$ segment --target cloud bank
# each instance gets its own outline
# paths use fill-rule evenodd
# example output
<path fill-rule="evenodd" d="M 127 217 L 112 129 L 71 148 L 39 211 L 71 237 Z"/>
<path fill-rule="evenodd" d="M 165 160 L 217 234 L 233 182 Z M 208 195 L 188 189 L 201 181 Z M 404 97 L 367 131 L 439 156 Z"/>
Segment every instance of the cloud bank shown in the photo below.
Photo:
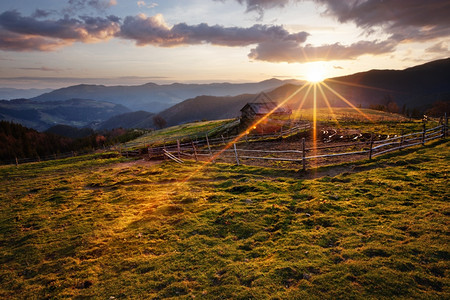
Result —
<path fill-rule="evenodd" d="M 373 31 L 375 27 L 378 27 L 386 33 L 391 34 L 392 39 L 400 42 L 405 41 L 425 41 L 441 37 L 446 37 L 450 36 L 450 1 L 446 0 L 434 0 L 430 1 L 418 0 L 346 0 L 233 0 L 246 6 L 246 12 L 256 11 L 262 15 L 265 10 L 279 7 L 283 7 L 290 3 L 311 1 L 325 7 L 324 14 L 336 18 L 340 23 L 352 22 L 369 33 Z"/>
<path fill-rule="evenodd" d="M 44 14 L 40 13 L 36 16 L 25 17 L 16 11 L 8 11 L 0 14 L 0 48 L 4 50 L 17 51 L 49 51 L 78 42 L 86 43 L 103 41 L 115 37 L 133 41 L 139 46 L 174 47 L 178 46 L 207 44 L 231 47 L 241 47 L 256 45 L 247 56 L 251 59 L 272 62 L 290 62 L 288 63 L 322 60 L 352 59 L 364 54 L 379 54 L 393 51 L 394 45 L 386 42 L 359 42 L 349 46 L 337 44 L 318 46 L 304 45 L 310 33 L 305 32 L 290 33 L 283 26 L 254 25 L 247 28 L 237 27 L 211 26 L 205 23 L 190 25 L 182 22 L 171 27 L 166 23 L 162 15 L 148 16 L 141 14 L 134 16 L 127 16 L 123 21 L 114 16 L 102 17 L 96 17 L 82 16 L 78 18 L 72 18 L 66 17 L 55 20 L 40 20 Z"/>
<path fill-rule="evenodd" d="M 383 31 L 392 35 L 392 39 L 398 41 L 426 41 L 441 37 L 446 37 L 450 36 L 450 2 L 446 0 L 434 0 L 430 1 L 416 0 L 386 0 L 382 1 L 376 0 L 337 1 L 331 0 L 314 0 L 315 2 L 326 6 L 325 14 L 336 17 L 339 22 L 353 22 L 359 27 L 363 28 L 370 32 L 375 27 L 380 27 Z"/>
<path fill-rule="evenodd" d="M 138 46 L 151 45 L 165 47 L 170 47 L 186 45 L 208 44 L 233 47 L 240 47 L 272 41 L 302 43 L 306 40 L 308 33 L 302 32 L 291 34 L 281 26 L 255 25 L 249 28 L 233 27 L 225 27 L 217 25 L 211 26 L 205 23 L 197 25 L 188 25 L 184 23 L 177 24 L 170 28 L 165 22 L 163 16 L 159 14 L 149 17 L 141 14 L 134 17 L 129 16 L 125 18 L 118 36 L 125 39 L 134 40 Z"/>
<path fill-rule="evenodd" d="M 379 30 L 390 35 L 386 40 L 360 41 L 347 46 L 337 43 L 315 46 L 306 43 L 310 33 L 303 31 L 293 33 L 278 25 L 263 25 L 257 24 L 250 27 L 227 27 L 202 23 L 195 25 L 180 23 L 172 25 L 167 24 L 161 14 L 150 16 L 143 14 L 128 16 L 122 19 L 116 16 L 108 16 L 96 17 L 84 15 L 76 17 L 67 15 L 52 19 L 53 12 L 38 10 L 30 16 L 23 16 L 17 11 L 7 11 L 0 14 L 0 50 L 13 51 L 51 51 L 77 42 L 84 43 L 100 42 L 113 38 L 118 38 L 132 41 L 139 46 L 171 47 L 206 44 L 231 47 L 251 47 L 248 57 L 252 60 L 272 62 L 286 62 L 290 63 L 325 60 L 343 60 L 354 59 L 365 54 L 376 55 L 393 52 L 398 44 L 414 41 L 421 42 L 450 36 L 450 2 L 442 0 L 427 1 L 419 0 L 409 0 L 407 6 L 403 0 L 344 0 L 340 1 L 328 0 L 311 0 L 325 8 L 323 14 L 335 18 L 340 22 L 353 22 L 368 33 Z M 290 3 L 308 0 L 227 0 L 238 2 L 246 6 L 246 10 L 260 12 L 277 7 L 283 7 Z M 70 7 L 88 7 L 103 10 L 116 4 L 116 0 L 69 0 Z M 446 51 L 443 43 L 435 47 L 426 49 L 430 52 Z M 143 5 L 146 1 L 137 2 Z"/>
<path fill-rule="evenodd" d="M 45 51 L 51 51 L 63 46 L 69 45 L 77 41 L 86 43 L 104 41 L 114 36 L 120 29 L 119 18 L 114 16 L 104 17 L 96 17 L 84 16 L 77 18 L 71 18 L 67 16 L 63 18 L 55 20 L 40 20 L 40 17 L 23 17 L 18 11 L 6 11 L 0 15 L 0 49 L 4 50 L 21 51 L 28 51 L 32 50 Z"/>
<path fill-rule="evenodd" d="M 272 62 L 276 62 L 301 63 L 306 62 L 336 60 L 344 60 L 355 59 L 360 56 L 369 54 L 372 55 L 376 55 L 393 52 L 395 49 L 396 44 L 390 41 L 362 41 L 346 46 L 338 43 L 319 46 L 306 45 L 304 46 L 289 42 L 280 43 L 261 43 L 254 50 L 253 48 L 248 56 L 251 59 Z"/>

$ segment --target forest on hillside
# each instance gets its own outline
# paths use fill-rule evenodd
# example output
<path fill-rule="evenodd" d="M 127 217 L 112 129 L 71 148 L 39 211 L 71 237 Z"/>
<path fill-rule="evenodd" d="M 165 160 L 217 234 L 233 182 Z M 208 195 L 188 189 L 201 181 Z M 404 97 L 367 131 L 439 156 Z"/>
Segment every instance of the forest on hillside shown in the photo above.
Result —
<path fill-rule="evenodd" d="M 0 121 L 0 162 L 7 162 L 19 158 L 42 158 L 46 156 L 74 151 L 86 152 L 134 139 L 144 133 L 142 130 L 123 129 L 121 128 L 98 132 L 93 132 L 87 136 L 78 138 L 71 138 L 47 132 L 40 132 L 12 122 L 4 121 Z"/>

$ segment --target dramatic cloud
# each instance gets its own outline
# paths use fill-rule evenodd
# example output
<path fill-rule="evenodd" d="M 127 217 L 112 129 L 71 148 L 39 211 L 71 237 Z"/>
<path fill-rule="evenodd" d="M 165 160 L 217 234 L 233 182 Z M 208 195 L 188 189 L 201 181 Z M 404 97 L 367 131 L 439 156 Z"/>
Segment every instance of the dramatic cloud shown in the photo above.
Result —
<path fill-rule="evenodd" d="M 272 41 L 302 43 L 306 40 L 308 33 L 302 32 L 291 34 L 281 26 L 277 26 L 255 25 L 249 28 L 229 27 L 225 27 L 217 25 L 213 26 L 204 23 L 192 26 L 184 23 L 177 24 L 170 28 L 165 22 L 162 15 L 148 17 L 142 14 L 135 17 L 126 17 L 121 28 L 119 36 L 126 39 L 134 40 L 138 46 L 151 45 L 166 47 L 185 45 L 204 44 L 209 44 L 234 47 L 239 46 L 244 46 Z"/>
<path fill-rule="evenodd" d="M 290 3 L 312 1 L 325 7 L 324 15 L 335 17 L 340 23 L 352 22 L 369 34 L 378 31 L 390 35 L 385 42 L 359 42 L 346 47 L 338 44 L 315 47 L 309 46 L 302 47 L 293 43 L 285 43 L 282 48 L 270 44 L 260 44 L 250 53 L 249 58 L 273 61 L 302 61 L 308 56 L 311 60 L 328 59 L 353 58 L 365 54 L 381 54 L 393 51 L 396 44 L 410 42 L 422 42 L 450 36 L 450 2 L 446 0 L 425 1 L 421 0 L 343 0 L 339 1 L 333 0 L 233 0 L 246 5 L 247 11 L 257 11 L 262 17 L 264 10 L 279 7 L 283 7 Z M 446 49 L 441 45 L 429 48 L 427 52 L 438 52 L 445 53 Z"/>
<path fill-rule="evenodd" d="M 84 16 L 79 19 L 66 17 L 56 20 L 41 20 L 31 17 L 24 17 L 16 11 L 8 11 L 0 14 L 0 28 L 2 29 L 0 37 L 2 41 L 0 48 L 6 50 L 26 51 L 31 50 L 49 51 L 62 46 L 70 44 L 76 41 L 85 42 L 95 42 L 105 40 L 114 36 L 120 30 L 119 17 L 111 16 L 105 18 Z"/>
<path fill-rule="evenodd" d="M 348 46 L 342 45 L 338 43 L 320 46 L 303 45 L 309 34 L 306 32 L 290 33 L 281 26 L 254 25 L 248 28 L 213 26 L 204 23 L 192 26 L 182 23 L 169 27 L 161 14 L 149 17 L 142 14 L 134 17 L 126 17 L 124 21 L 118 36 L 135 41 L 138 46 L 150 45 L 164 47 L 171 47 L 184 45 L 207 44 L 234 47 L 256 45 L 247 56 L 251 59 L 272 62 L 303 62 L 323 60 L 339 60 L 354 59 L 362 55 L 368 54 L 375 55 L 387 53 L 394 51 L 396 43 L 391 40 L 385 41 L 361 41 Z"/>
<path fill-rule="evenodd" d="M 450 2 L 447 0 L 434 0 L 430 1 L 418 0 L 347 0 L 239 0 L 233 0 L 245 5 L 248 11 L 257 11 L 262 17 L 264 10 L 279 7 L 283 7 L 290 3 L 312 1 L 325 6 L 325 15 L 336 17 L 340 23 L 353 22 L 359 27 L 364 29 L 368 32 L 372 32 L 375 26 L 381 28 L 384 32 L 392 35 L 392 38 L 400 42 L 405 41 L 424 41 L 450 35 Z"/>
<path fill-rule="evenodd" d="M 52 51 L 57 49 L 63 46 L 70 44 L 69 42 L 61 40 L 50 39 L 44 37 L 20 34 L 10 32 L 0 29 L 0 49 L 10 51 Z"/>
<path fill-rule="evenodd" d="M 50 51 L 77 42 L 85 43 L 103 41 L 113 37 L 131 40 L 140 46 L 174 47 L 178 46 L 207 44 L 231 47 L 255 46 L 248 55 L 249 59 L 273 62 L 287 62 L 291 63 L 324 60 L 338 60 L 353 59 L 366 54 L 377 55 L 394 51 L 396 44 L 393 39 L 382 41 L 361 41 L 347 46 L 338 43 L 320 46 L 304 45 L 309 34 L 303 31 L 295 33 L 291 33 L 282 26 L 268 25 L 255 25 L 246 28 L 238 27 L 226 27 L 218 25 L 211 26 L 205 23 L 194 25 L 181 23 L 170 26 L 166 23 L 162 15 L 148 16 L 141 14 L 134 16 L 128 16 L 122 21 L 116 16 L 101 17 L 81 16 L 77 18 L 66 16 L 57 20 L 47 19 L 42 19 L 47 13 L 42 11 L 36 12 L 35 16 L 25 17 L 16 11 L 8 11 L 0 14 L 0 49 L 12 51 Z"/>
<path fill-rule="evenodd" d="M 326 14 L 336 17 L 340 23 L 349 22 L 353 22 L 358 26 L 365 29 L 370 32 L 373 27 L 379 27 L 387 33 L 391 34 L 393 39 L 400 41 L 423 41 L 450 35 L 450 2 L 447 0 L 435 0 L 431 1 L 415 0 L 386 0 L 382 1 L 378 0 L 348 0 L 344 1 L 326 0 L 313 0 L 326 6 Z"/>
<path fill-rule="evenodd" d="M 337 60 L 344 60 L 353 59 L 366 54 L 377 55 L 392 52 L 395 48 L 396 44 L 390 41 L 385 41 L 381 42 L 375 41 L 361 41 L 347 46 L 337 43 L 329 45 L 316 46 L 308 45 L 303 46 L 289 41 L 285 42 L 279 43 L 268 42 L 259 44 L 255 49 L 252 49 L 248 57 L 255 60 L 261 60 L 271 62 L 288 62 L 288 63 L 303 62 Z"/>

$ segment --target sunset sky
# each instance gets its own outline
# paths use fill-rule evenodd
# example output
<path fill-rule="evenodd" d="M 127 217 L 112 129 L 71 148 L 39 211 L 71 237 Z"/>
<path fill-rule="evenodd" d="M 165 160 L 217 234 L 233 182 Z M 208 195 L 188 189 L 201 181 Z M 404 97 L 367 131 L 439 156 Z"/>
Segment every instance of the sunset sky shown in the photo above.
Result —
<path fill-rule="evenodd" d="M 320 70 L 326 78 L 375 69 L 401 69 L 450 56 L 450 1 L 425 0 L 342 0 L 167 0 L 161 1 L 99 0 L 16 0 L 0 2 L 0 87 L 33 88 L 56 88 L 82 83 L 135 85 L 150 82 L 162 83 L 181 82 L 256 82 L 274 77 L 281 79 L 305 79 L 314 70 Z"/>

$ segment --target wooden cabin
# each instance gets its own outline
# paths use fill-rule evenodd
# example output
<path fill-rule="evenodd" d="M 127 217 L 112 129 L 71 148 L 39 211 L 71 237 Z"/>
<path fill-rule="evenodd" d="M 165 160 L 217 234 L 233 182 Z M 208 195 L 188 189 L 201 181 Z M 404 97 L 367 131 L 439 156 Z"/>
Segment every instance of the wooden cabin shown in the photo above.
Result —
<path fill-rule="evenodd" d="M 255 131 L 259 133 L 268 133 L 278 131 L 285 123 L 289 121 L 292 111 L 290 108 L 284 106 L 280 106 L 275 102 L 265 93 L 261 93 L 255 98 L 253 102 L 247 103 L 241 110 L 241 126 L 248 127 L 248 131 Z"/>

